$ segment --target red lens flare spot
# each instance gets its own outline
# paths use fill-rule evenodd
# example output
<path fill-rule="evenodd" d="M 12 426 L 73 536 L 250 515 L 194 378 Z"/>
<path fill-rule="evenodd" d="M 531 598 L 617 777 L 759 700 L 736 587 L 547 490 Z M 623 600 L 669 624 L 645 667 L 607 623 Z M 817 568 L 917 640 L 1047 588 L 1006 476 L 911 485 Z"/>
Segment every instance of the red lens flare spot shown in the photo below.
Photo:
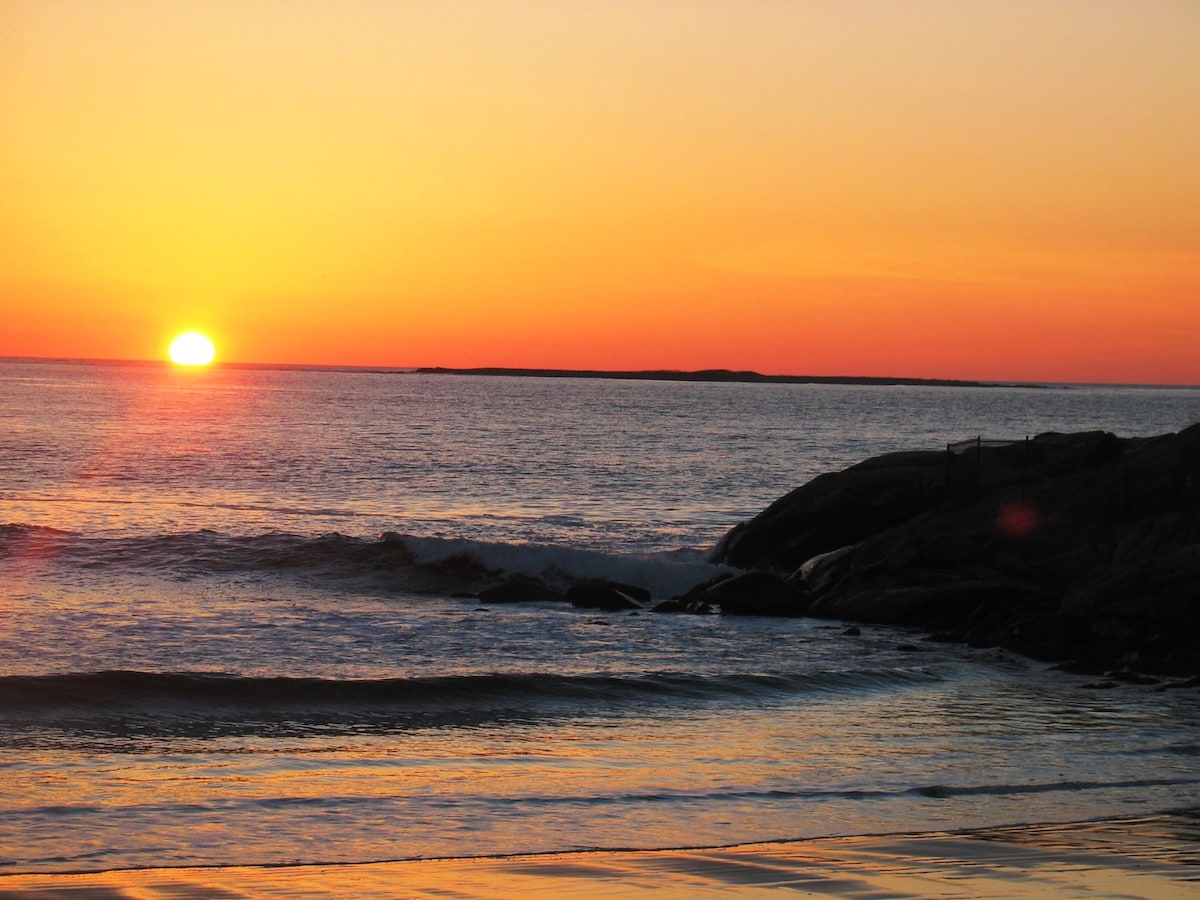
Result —
<path fill-rule="evenodd" d="M 1035 508 L 1023 503 L 1008 503 L 1001 506 L 998 515 L 998 523 L 1001 530 L 1006 534 L 1017 537 L 1026 536 L 1036 528 L 1038 516 Z"/>

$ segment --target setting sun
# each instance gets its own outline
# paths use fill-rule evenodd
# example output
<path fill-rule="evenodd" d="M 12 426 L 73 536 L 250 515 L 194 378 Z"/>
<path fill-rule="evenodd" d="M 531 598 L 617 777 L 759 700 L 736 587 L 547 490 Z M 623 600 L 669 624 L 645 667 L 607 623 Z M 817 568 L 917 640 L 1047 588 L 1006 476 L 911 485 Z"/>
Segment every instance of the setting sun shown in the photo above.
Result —
<path fill-rule="evenodd" d="M 215 349 L 211 340 L 204 335 L 197 332 L 185 332 L 176 337 L 172 342 L 169 348 L 169 357 L 174 364 L 188 366 L 203 366 L 211 363 L 215 355 Z"/>

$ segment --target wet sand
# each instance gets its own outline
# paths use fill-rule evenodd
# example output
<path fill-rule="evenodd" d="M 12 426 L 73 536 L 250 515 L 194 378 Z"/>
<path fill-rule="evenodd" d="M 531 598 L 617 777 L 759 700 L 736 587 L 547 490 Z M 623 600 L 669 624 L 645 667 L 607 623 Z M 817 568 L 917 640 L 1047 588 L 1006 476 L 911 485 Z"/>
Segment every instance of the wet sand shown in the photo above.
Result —
<path fill-rule="evenodd" d="M 668 898 L 818 896 L 880 900 L 886 898 L 1048 897 L 1194 898 L 1200 895 L 1200 809 L 1150 817 L 1057 825 L 1018 826 L 952 833 L 943 832 L 836 838 L 707 849 L 650 851 L 598 851 L 495 858 L 400 861 L 359 865 L 148 869 L 69 875 L 0 875 L 0 900 L 65 898 L 107 900 L 230 898 L 533 898 Z"/>

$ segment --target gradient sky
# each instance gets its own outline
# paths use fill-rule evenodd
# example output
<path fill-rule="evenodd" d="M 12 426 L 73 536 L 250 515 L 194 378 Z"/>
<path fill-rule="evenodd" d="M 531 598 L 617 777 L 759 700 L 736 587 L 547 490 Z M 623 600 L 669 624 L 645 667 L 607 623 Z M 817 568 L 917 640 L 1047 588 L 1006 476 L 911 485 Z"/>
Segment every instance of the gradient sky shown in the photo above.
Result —
<path fill-rule="evenodd" d="M 436 0 L 227 0 L 0 0 L 0 355 L 160 359 L 172 334 L 193 327 L 211 334 L 225 360 L 316 364 L 755 369 L 759 372 L 1200 384 L 1200 2 L 1139 0 L 901 2 L 841 0 Z"/>

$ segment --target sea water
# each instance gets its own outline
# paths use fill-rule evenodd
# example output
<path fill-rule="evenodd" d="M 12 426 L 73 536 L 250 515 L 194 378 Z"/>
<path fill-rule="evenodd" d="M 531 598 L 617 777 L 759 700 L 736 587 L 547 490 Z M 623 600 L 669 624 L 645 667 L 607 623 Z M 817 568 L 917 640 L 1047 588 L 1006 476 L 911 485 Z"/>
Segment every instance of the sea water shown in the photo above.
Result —
<path fill-rule="evenodd" d="M 937 387 L 733 384 L 455 376 L 407 372 L 219 367 L 197 372 L 147 365 L 0 360 L 0 872 L 69 872 L 140 866 L 358 862 L 606 847 L 657 848 L 1145 814 L 1200 803 L 1200 698 L 1195 690 L 1124 684 L 1110 689 L 1006 652 L 921 642 L 919 634 L 802 619 L 598 613 L 546 602 L 484 607 L 471 595 L 512 572 L 557 583 L 595 576 L 633 582 L 667 598 L 718 573 L 706 554 L 727 529 L 810 478 L 889 450 L 942 448 L 950 441 L 1103 428 L 1127 437 L 1174 431 L 1200 419 L 1200 389 L 1077 386 Z"/>

